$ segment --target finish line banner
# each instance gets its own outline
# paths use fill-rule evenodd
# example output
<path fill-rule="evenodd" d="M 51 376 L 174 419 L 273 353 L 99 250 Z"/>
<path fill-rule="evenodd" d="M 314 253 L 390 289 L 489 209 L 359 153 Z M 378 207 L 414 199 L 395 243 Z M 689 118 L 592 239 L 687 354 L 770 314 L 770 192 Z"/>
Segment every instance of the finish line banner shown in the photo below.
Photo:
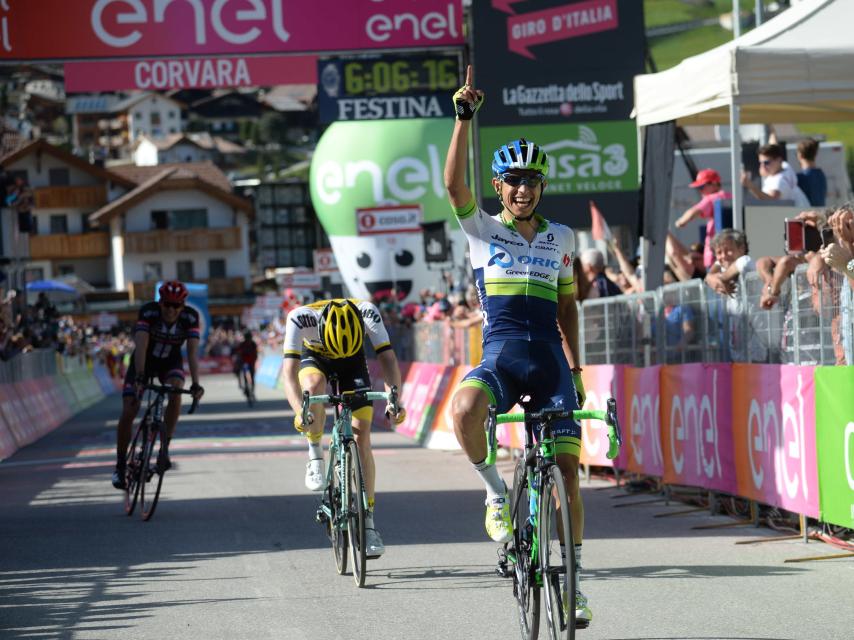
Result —
<path fill-rule="evenodd" d="M 61 60 L 96 58 L 234 55 L 431 47 L 463 45 L 462 0 L 333 0 L 310 4 L 297 0 L 196 0 L 192 2 L 155 0 L 3 0 L 0 4 L 0 61 Z"/>
<path fill-rule="evenodd" d="M 68 93 L 76 93 L 135 89 L 142 90 L 161 90 L 191 88 L 213 88 L 266 86 L 292 84 L 317 84 L 317 56 L 271 56 L 266 57 L 237 57 L 125 60 L 68 63 L 64 64 L 65 88 Z"/>

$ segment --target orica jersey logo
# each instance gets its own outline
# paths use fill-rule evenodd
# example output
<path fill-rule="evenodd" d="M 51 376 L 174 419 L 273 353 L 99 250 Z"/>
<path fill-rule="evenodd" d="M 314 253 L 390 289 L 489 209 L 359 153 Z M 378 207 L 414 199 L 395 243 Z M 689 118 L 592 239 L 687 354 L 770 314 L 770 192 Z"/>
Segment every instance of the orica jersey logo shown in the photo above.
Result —
<path fill-rule="evenodd" d="M 490 243 L 489 250 L 491 256 L 486 266 L 498 265 L 501 268 L 508 268 L 512 266 L 514 262 L 513 258 L 509 251 L 504 247 L 496 243 Z"/>

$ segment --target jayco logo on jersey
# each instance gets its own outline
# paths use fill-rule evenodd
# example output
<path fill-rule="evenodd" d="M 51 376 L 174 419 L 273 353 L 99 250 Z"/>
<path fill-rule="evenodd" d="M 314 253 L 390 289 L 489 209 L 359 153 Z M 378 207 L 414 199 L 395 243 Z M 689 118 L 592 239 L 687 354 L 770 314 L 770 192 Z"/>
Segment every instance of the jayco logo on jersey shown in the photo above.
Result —
<path fill-rule="evenodd" d="M 512 266 L 514 262 L 513 258 L 509 251 L 504 247 L 496 243 L 490 243 L 490 258 L 486 266 L 498 265 L 501 268 L 508 268 Z"/>

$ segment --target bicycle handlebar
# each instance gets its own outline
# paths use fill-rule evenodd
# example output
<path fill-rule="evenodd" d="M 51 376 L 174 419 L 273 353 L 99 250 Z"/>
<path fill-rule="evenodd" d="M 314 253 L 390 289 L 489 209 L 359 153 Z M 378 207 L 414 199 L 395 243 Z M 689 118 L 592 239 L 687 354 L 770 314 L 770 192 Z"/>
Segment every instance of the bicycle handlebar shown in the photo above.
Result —
<path fill-rule="evenodd" d="M 168 385 L 157 385 L 149 383 L 142 386 L 145 390 L 152 391 L 159 394 L 165 394 L 169 393 L 174 394 L 181 394 L 193 396 L 193 391 Z M 188 412 L 190 414 L 194 413 L 199 404 L 199 399 L 194 396 L 192 404 Z"/>
<path fill-rule="evenodd" d="M 399 411 L 398 398 L 398 390 L 396 386 L 392 386 L 389 392 L 382 392 L 362 390 L 345 391 L 338 394 L 326 394 L 311 396 L 308 391 L 303 391 L 303 397 L 301 413 L 302 421 L 304 425 L 308 423 L 309 407 L 312 404 L 341 404 L 347 406 L 351 405 L 355 400 L 365 400 L 370 401 L 385 400 L 395 413 Z"/>
<path fill-rule="evenodd" d="M 553 407 L 547 408 L 534 412 L 521 412 L 497 414 L 494 406 L 490 406 L 486 427 L 487 437 L 487 464 L 494 464 L 497 452 L 496 431 L 497 424 L 520 422 L 530 422 L 549 423 L 553 421 L 570 418 L 574 420 L 602 420 L 609 428 L 608 436 L 610 444 L 608 455 L 608 459 L 613 459 L 618 455 L 622 440 L 621 431 L 617 417 L 616 402 L 615 398 L 607 398 L 605 410 L 570 410 Z"/>

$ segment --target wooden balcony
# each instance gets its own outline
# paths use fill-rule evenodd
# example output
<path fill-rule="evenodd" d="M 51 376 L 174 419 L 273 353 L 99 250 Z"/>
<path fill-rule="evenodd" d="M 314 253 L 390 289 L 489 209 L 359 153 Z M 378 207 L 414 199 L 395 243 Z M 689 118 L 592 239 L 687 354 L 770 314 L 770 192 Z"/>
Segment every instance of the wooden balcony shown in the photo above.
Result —
<path fill-rule="evenodd" d="M 229 278 L 216 278 L 204 280 L 198 279 L 193 280 L 194 283 L 203 283 L 208 285 L 208 294 L 209 298 L 217 298 L 241 296 L 247 291 L 242 277 L 231 277 Z M 154 300 L 156 282 L 150 281 L 144 282 L 128 282 L 128 290 L 131 300 L 145 302 Z"/>
<path fill-rule="evenodd" d="M 105 185 L 80 186 L 61 186 L 43 187 L 34 189 L 35 208 L 62 208 L 66 207 L 88 209 L 96 209 L 107 203 L 107 195 Z"/>
<path fill-rule="evenodd" d="M 159 230 L 143 232 L 130 232 L 125 234 L 125 253 L 193 252 L 242 249 L 241 233 L 239 227 L 218 228 L 177 230 Z"/>
<path fill-rule="evenodd" d="M 110 241 L 108 232 L 91 232 L 83 234 L 67 234 L 29 235 L 30 259 L 61 259 L 84 258 L 101 258 L 110 256 Z"/>

